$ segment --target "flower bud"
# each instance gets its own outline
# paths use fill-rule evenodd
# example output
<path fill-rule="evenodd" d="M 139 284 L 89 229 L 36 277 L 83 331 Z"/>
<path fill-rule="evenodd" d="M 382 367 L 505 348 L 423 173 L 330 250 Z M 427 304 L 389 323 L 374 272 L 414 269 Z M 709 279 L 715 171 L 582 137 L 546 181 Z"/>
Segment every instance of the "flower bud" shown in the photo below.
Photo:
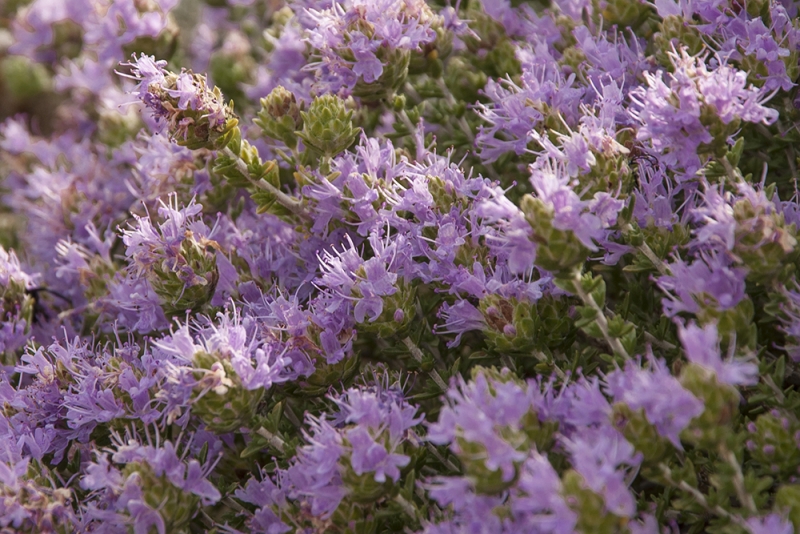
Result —
<path fill-rule="evenodd" d="M 297 143 L 297 136 L 296 132 L 302 128 L 303 122 L 300 112 L 302 105 L 298 106 L 294 95 L 282 86 L 278 86 L 266 97 L 261 99 L 261 109 L 258 113 L 258 118 L 253 121 L 263 130 L 266 136 L 283 142 L 290 148 L 294 148 Z"/>
<path fill-rule="evenodd" d="M 315 150 L 326 157 L 333 157 L 349 147 L 355 141 L 360 129 L 354 128 L 352 119 L 353 111 L 347 111 L 344 100 L 334 95 L 324 95 L 314 99 L 307 112 L 300 112 L 303 123 L 303 129 L 298 134 L 307 146 Z"/>

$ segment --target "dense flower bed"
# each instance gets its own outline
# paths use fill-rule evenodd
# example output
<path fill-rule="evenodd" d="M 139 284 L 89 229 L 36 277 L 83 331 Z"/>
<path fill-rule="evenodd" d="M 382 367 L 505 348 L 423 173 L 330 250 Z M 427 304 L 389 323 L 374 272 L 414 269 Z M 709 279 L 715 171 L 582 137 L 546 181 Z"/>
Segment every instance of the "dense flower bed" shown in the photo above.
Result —
<path fill-rule="evenodd" d="M 800 530 L 800 199 L 797 186 L 800 142 L 800 18 L 791 0 L 459 0 L 100 0 L 8 0 L 0 3 L 0 532 L 217 533 L 651 533 L 786 534 Z"/>

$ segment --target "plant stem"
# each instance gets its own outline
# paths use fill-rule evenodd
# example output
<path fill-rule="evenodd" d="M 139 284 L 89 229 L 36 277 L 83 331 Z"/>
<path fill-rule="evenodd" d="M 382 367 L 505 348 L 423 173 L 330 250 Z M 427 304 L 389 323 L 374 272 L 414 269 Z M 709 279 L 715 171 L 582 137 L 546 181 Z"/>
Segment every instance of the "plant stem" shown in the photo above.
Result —
<path fill-rule="evenodd" d="M 262 427 L 255 432 L 258 434 L 266 439 L 267 439 L 268 443 L 277 449 L 279 452 L 284 453 L 285 449 L 285 442 L 281 438 L 267 430 L 266 428 Z"/>
<path fill-rule="evenodd" d="M 708 502 L 705 495 L 697 489 L 691 486 L 685 481 L 678 482 L 672 479 L 670 468 L 661 462 L 659 466 L 666 481 L 673 487 L 681 490 L 691 495 L 694 500 L 703 507 L 706 511 L 725 518 L 742 527 L 748 532 L 752 532 L 742 517 L 731 513 L 719 506 L 711 506 Z"/>
<path fill-rule="evenodd" d="M 581 282 L 580 273 L 576 271 L 573 281 L 577 293 L 585 305 L 591 307 L 596 313 L 595 321 L 609 347 L 616 353 L 622 356 L 627 360 L 630 356 L 619 340 L 610 336 L 608 328 L 608 322 L 606 318 L 604 310 L 600 308 L 593 298 L 584 291 Z"/>
<path fill-rule="evenodd" d="M 423 353 L 410 337 L 404 337 L 403 342 L 409 350 L 416 362 L 421 364 L 423 360 Z M 447 386 L 441 376 L 436 369 L 432 369 L 429 373 L 439 388 L 443 391 L 447 391 Z"/>
<path fill-rule="evenodd" d="M 279 204 L 283 206 L 295 215 L 311 220 L 311 215 L 307 212 L 298 199 L 291 197 L 263 179 L 255 180 L 250 174 L 246 164 L 239 155 L 235 153 L 229 148 L 225 147 L 222 152 L 228 157 L 235 161 L 237 169 L 255 188 L 266 191 L 275 197 Z"/>
<path fill-rule="evenodd" d="M 733 452 L 728 449 L 723 443 L 720 447 L 720 452 L 722 456 L 733 469 L 734 473 L 733 484 L 738 498 L 741 504 L 751 513 L 756 514 L 757 508 L 753 498 L 747 491 L 745 487 L 744 479 L 740 464 L 736 458 Z"/>

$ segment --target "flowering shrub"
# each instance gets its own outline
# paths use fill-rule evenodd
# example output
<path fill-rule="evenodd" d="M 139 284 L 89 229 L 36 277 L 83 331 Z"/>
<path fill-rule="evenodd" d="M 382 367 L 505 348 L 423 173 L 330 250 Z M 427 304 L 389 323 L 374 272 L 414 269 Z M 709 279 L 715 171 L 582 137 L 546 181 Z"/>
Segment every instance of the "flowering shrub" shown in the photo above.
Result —
<path fill-rule="evenodd" d="M 798 193 L 800 130 L 800 21 L 797 3 L 787 0 L 462 0 L 12 0 L 0 3 L 0 532 L 197 533 L 653 533 L 781 534 L 800 531 L 800 199 Z"/>

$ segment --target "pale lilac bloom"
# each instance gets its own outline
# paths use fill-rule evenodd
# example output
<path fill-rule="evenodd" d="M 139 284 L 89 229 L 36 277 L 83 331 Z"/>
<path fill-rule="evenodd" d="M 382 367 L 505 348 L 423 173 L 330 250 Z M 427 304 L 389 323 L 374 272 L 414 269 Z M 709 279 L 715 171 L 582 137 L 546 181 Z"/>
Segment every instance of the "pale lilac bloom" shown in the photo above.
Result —
<path fill-rule="evenodd" d="M 754 360 L 732 356 L 723 359 L 720 349 L 720 342 L 716 323 L 710 323 L 702 327 L 690 321 L 686 326 L 678 322 L 678 334 L 686 356 L 689 361 L 701 366 L 714 374 L 720 383 L 735 386 L 757 384 L 759 376 L 758 365 Z"/>
<path fill-rule="evenodd" d="M 286 492 L 270 478 L 268 474 L 262 471 L 259 482 L 254 476 L 249 479 L 244 487 L 236 490 L 233 495 L 238 499 L 259 507 L 248 520 L 247 524 L 251 532 L 267 534 L 284 534 L 292 529 L 282 521 L 277 513 L 287 506 Z"/>
<path fill-rule="evenodd" d="M 613 397 L 615 402 L 622 402 L 634 411 L 643 410 L 646 418 L 654 426 L 660 435 L 668 439 L 677 449 L 682 450 L 679 434 L 686 428 L 692 419 L 702 414 L 704 407 L 703 402 L 681 386 L 680 382 L 672 376 L 663 361 L 649 357 L 649 368 L 642 368 L 639 363 L 628 362 L 624 369 L 618 369 L 605 376 L 605 390 Z"/>
<path fill-rule="evenodd" d="M 574 434 L 568 439 L 561 439 L 569 454 L 573 468 L 582 475 L 588 487 L 603 497 L 608 511 L 622 517 L 632 517 L 636 511 L 636 501 L 627 486 L 625 468 L 636 468 L 641 461 L 641 453 L 637 453 L 632 445 L 616 430 L 609 425 L 604 425 L 597 428 L 586 428 Z"/>
<path fill-rule="evenodd" d="M 746 73 L 723 63 L 712 70 L 705 64 L 706 56 L 695 57 L 688 54 L 685 49 L 669 53 L 675 72 L 666 74 L 662 71 L 644 73 L 648 87 L 636 87 L 630 94 L 633 104 L 629 111 L 632 118 L 640 124 L 637 134 L 637 140 L 648 142 L 661 161 L 670 168 L 680 172 L 688 179 L 706 162 L 698 154 L 699 146 L 712 142 L 713 138 L 707 126 L 700 121 L 704 108 L 713 111 L 722 123 L 727 124 L 737 119 L 747 122 L 773 124 L 778 116 L 776 110 L 764 106 L 767 96 L 763 90 L 748 86 Z"/>
<path fill-rule="evenodd" d="M 504 382 L 487 378 L 486 373 L 479 373 L 472 381 L 466 382 L 461 377 L 453 382 L 447 393 L 447 405 L 441 410 L 438 421 L 430 425 L 427 438 L 431 442 L 442 445 L 449 445 L 452 451 L 458 455 L 461 451 L 460 441 L 482 446 L 485 451 L 485 464 L 487 469 L 494 471 L 501 470 L 503 481 L 510 481 L 515 473 L 515 467 L 527 457 L 527 451 L 518 450 L 518 444 L 509 442 L 503 437 L 506 431 L 522 431 L 523 417 L 533 409 L 532 398 L 525 387 L 511 380 Z"/>
<path fill-rule="evenodd" d="M 523 528 L 528 532 L 533 532 L 545 534 L 568 534 L 574 532 L 578 518 L 576 512 L 571 509 L 563 494 L 563 487 L 558 474 L 544 455 L 532 451 L 529 457 L 522 466 L 519 479 L 512 493 L 511 509 L 514 513 L 514 522 L 519 530 Z"/>
<path fill-rule="evenodd" d="M 474 306 L 465 300 L 460 300 L 452 305 L 444 302 L 437 315 L 443 322 L 437 323 L 434 328 L 435 332 L 439 334 L 456 334 L 455 338 L 448 342 L 448 347 L 458 346 L 463 334 L 469 331 L 476 330 L 482 330 L 489 327 L 482 313 Z"/>
<path fill-rule="evenodd" d="M 300 20 L 306 25 L 306 41 L 318 51 L 319 61 L 306 65 L 306 70 L 316 72 L 318 86 L 328 92 L 351 91 L 359 80 L 369 84 L 377 81 L 384 72 L 384 66 L 375 54 L 379 49 L 411 51 L 436 39 L 436 33 L 430 26 L 434 15 L 423 1 L 417 0 L 334 0 L 322 9 L 306 9 Z"/>
<path fill-rule="evenodd" d="M 689 265 L 679 258 L 667 265 L 672 275 L 664 275 L 655 280 L 658 286 L 667 293 L 667 297 L 662 301 L 665 314 L 671 317 L 681 312 L 698 313 L 703 306 L 720 310 L 726 310 L 734 307 L 745 298 L 745 284 L 746 268 L 732 267 L 722 254 L 712 255 L 708 254 L 700 256 Z"/>
<path fill-rule="evenodd" d="M 329 419 L 325 413 L 319 417 L 308 415 L 306 419 L 312 431 L 302 431 L 307 444 L 299 448 L 292 464 L 284 473 L 288 498 L 310 505 L 312 515 L 325 518 L 330 516 L 349 493 L 359 490 L 344 484 L 343 475 L 349 470 L 358 475 L 370 475 L 376 482 L 397 481 L 401 475 L 399 469 L 409 464 L 410 457 L 395 451 L 402 443 L 409 443 L 409 430 L 423 419 L 416 415 L 417 409 L 406 402 L 396 388 L 379 381 L 375 386 L 350 388 L 340 395 L 333 395 L 329 397 L 340 409 L 340 413 Z"/>
<path fill-rule="evenodd" d="M 590 250 L 594 251 L 599 250 L 594 240 L 599 239 L 604 235 L 603 229 L 616 215 L 609 213 L 609 209 L 603 209 L 605 221 L 590 211 L 590 207 L 596 208 L 603 205 L 599 202 L 590 203 L 582 200 L 571 186 L 569 175 L 565 171 L 562 165 L 551 161 L 543 163 L 538 162 L 531 167 L 531 182 L 536 192 L 536 197 L 543 201 L 553 212 L 553 226 L 558 229 L 572 231 L 581 243 Z M 609 206 L 611 210 L 618 211 L 621 207 L 620 202 Z"/>
<path fill-rule="evenodd" d="M 792 523 L 787 519 L 775 513 L 771 513 L 763 517 L 753 517 L 747 520 L 747 526 L 752 534 L 792 534 L 795 532 Z"/>

